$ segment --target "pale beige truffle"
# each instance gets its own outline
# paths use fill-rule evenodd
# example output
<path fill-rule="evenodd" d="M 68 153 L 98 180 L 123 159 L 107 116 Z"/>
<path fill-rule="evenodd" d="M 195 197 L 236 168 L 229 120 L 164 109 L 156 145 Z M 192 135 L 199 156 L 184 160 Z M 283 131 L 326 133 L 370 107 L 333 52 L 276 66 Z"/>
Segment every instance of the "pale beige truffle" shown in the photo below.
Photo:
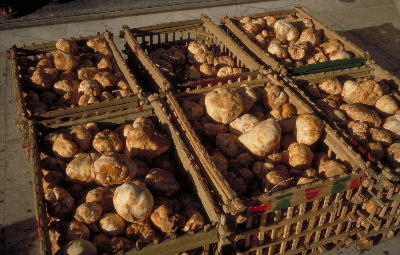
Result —
<path fill-rule="evenodd" d="M 100 153 L 107 152 L 121 152 L 124 148 L 122 140 L 120 138 L 116 132 L 109 129 L 106 129 L 96 134 L 92 142 L 93 148 Z"/>
<path fill-rule="evenodd" d="M 332 60 L 346 59 L 351 57 L 349 53 L 344 50 L 336 50 L 338 51 L 331 52 L 329 55 L 329 60 L 330 60 L 334 61 Z"/>
<path fill-rule="evenodd" d="M 113 56 L 111 51 L 107 44 L 103 39 L 99 38 L 95 38 L 87 41 L 87 46 L 88 46 L 93 49 L 94 49 L 95 52 L 98 52 L 106 56 L 111 57 Z"/>
<path fill-rule="evenodd" d="M 87 67 L 85 68 L 81 68 L 77 70 L 78 79 L 81 80 L 90 79 L 88 80 L 93 80 L 95 76 L 99 71 L 96 67 Z"/>
<path fill-rule="evenodd" d="M 347 115 L 354 120 L 362 122 L 365 122 L 370 125 L 374 127 L 379 127 L 381 124 L 381 120 L 377 112 L 361 104 L 345 104 L 340 106 L 340 109 L 346 112 Z"/>
<path fill-rule="evenodd" d="M 109 58 L 108 57 L 104 57 L 100 59 L 100 60 L 97 64 L 97 68 L 99 69 L 112 71 L 113 70 L 113 66 Z"/>
<path fill-rule="evenodd" d="M 266 20 L 266 24 L 267 26 L 272 28 L 277 20 L 276 17 L 272 16 L 266 16 L 262 18 Z"/>
<path fill-rule="evenodd" d="M 239 140 L 242 144 L 247 149 L 256 156 L 260 157 L 264 157 L 273 152 L 279 149 L 280 145 L 281 131 L 279 124 L 273 119 L 271 118 L 261 122 L 251 130 L 239 136 Z"/>
<path fill-rule="evenodd" d="M 117 187 L 114 193 L 113 200 L 114 207 L 117 213 L 123 217 L 126 221 L 131 222 L 141 221 L 149 217 L 154 205 L 154 201 L 152 193 L 148 189 L 144 183 L 139 183 L 127 182 Z"/>
<path fill-rule="evenodd" d="M 393 143 L 387 148 L 387 152 L 386 156 L 389 161 L 394 165 L 397 167 L 399 167 L 400 165 L 400 143 Z"/>
<path fill-rule="evenodd" d="M 242 26 L 242 27 L 245 31 L 250 32 L 254 34 L 258 33 L 261 27 L 259 24 L 255 24 L 250 22 L 246 23 L 245 22 Z"/>
<path fill-rule="evenodd" d="M 371 106 L 375 105 L 378 99 L 382 97 L 383 93 L 381 86 L 377 82 L 373 80 L 358 80 L 356 81 L 348 80 L 344 82 L 344 83 L 341 95 L 342 95 L 343 101 L 350 104 L 358 103 L 362 104 L 371 105 Z"/>
<path fill-rule="evenodd" d="M 375 107 L 381 112 L 387 114 L 395 114 L 399 109 L 399 107 L 396 101 L 392 96 L 388 95 L 384 95 L 376 101 Z"/>
<path fill-rule="evenodd" d="M 61 249 L 60 254 L 63 255 L 97 255 L 97 250 L 95 246 L 90 242 L 86 240 L 81 239 L 79 240 L 74 240 L 69 242 Z"/>
<path fill-rule="evenodd" d="M 285 187 L 289 184 L 286 182 L 288 179 L 288 175 L 284 171 L 276 170 L 270 170 L 265 176 L 264 181 L 264 185 L 265 189 L 269 190 L 274 187 L 278 185 L 282 187 Z"/>
<path fill-rule="evenodd" d="M 52 150 L 55 155 L 61 158 L 66 159 L 72 158 L 74 156 L 78 153 L 78 146 L 72 141 L 69 138 L 66 133 L 62 133 L 57 136 L 52 146 Z"/>
<path fill-rule="evenodd" d="M 98 97 L 85 95 L 81 95 L 83 96 L 80 96 L 78 101 L 78 105 L 82 106 L 83 105 L 93 104 L 94 103 L 99 102 Z"/>
<path fill-rule="evenodd" d="M 122 79 L 119 82 L 118 80 L 117 87 L 124 90 L 130 90 L 131 88 L 129 84 L 126 80 Z"/>
<path fill-rule="evenodd" d="M 266 106 L 270 109 L 274 109 L 288 102 L 288 97 L 286 93 L 281 89 L 281 87 L 274 85 L 270 86 L 266 86 L 264 89 L 266 93 L 266 96 L 264 101 Z"/>
<path fill-rule="evenodd" d="M 108 186 L 117 184 L 121 184 L 125 182 L 130 181 L 135 175 L 137 171 L 135 163 L 129 158 L 124 155 L 113 152 L 106 152 L 95 161 L 92 166 L 92 175 L 94 180 L 99 184 L 104 186 Z"/>
<path fill-rule="evenodd" d="M 392 137 L 389 131 L 385 130 L 376 129 L 374 128 L 370 128 L 369 130 L 372 140 L 378 142 L 382 143 L 384 145 L 390 145 L 392 142 Z"/>
<path fill-rule="evenodd" d="M 307 145 L 311 145 L 317 142 L 320 138 L 325 128 L 325 125 L 323 121 L 314 115 L 310 113 L 304 113 L 306 114 L 301 114 L 297 116 L 296 123 L 295 136 L 298 143 L 306 144 Z"/>
<path fill-rule="evenodd" d="M 152 159 L 160 155 L 169 150 L 170 146 L 170 141 L 167 136 L 157 132 L 153 127 L 150 119 L 137 118 L 133 124 L 133 128 L 130 130 L 126 139 L 126 147 L 127 151 L 131 157 L 137 157 L 141 159 L 148 160 Z M 146 120 L 150 121 L 151 125 L 145 123 L 147 122 L 142 120 Z"/>
<path fill-rule="evenodd" d="M 250 130 L 254 127 L 260 122 L 258 118 L 251 114 L 245 114 L 240 117 L 236 119 L 229 124 L 229 128 L 230 132 L 234 134 L 239 135 L 246 132 Z"/>
<path fill-rule="evenodd" d="M 84 184 L 88 184 L 93 181 L 92 176 L 91 170 L 92 164 L 101 156 L 97 153 L 93 152 L 94 153 L 80 153 L 76 155 L 75 156 L 72 161 L 68 164 L 65 171 L 67 179 L 73 181 Z"/>
<path fill-rule="evenodd" d="M 181 215 L 174 213 L 172 209 L 169 207 L 165 205 L 161 205 L 157 207 L 156 207 L 154 211 L 151 214 L 150 218 L 153 224 L 162 232 L 168 235 L 172 234 L 176 232 L 182 227 L 184 223 L 184 219 Z"/>
<path fill-rule="evenodd" d="M 68 92 L 73 92 L 75 91 L 74 84 L 73 85 L 72 81 L 64 80 L 60 80 L 56 82 L 55 82 L 52 87 L 53 92 L 54 92 L 59 95 L 62 95 Z"/>
<path fill-rule="evenodd" d="M 182 103 L 182 108 L 188 118 L 192 120 L 199 119 L 204 115 L 205 111 L 205 110 L 202 105 L 201 105 L 194 101 L 190 100 L 184 100 Z"/>
<path fill-rule="evenodd" d="M 327 54 L 329 54 L 336 51 L 340 50 L 344 50 L 344 48 L 343 44 L 339 41 L 335 39 L 330 39 L 332 40 L 327 40 L 329 41 L 325 43 L 320 45 L 320 46 L 324 51 Z"/>
<path fill-rule="evenodd" d="M 282 120 L 287 119 L 293 117 L 297 114 L 297 110 L 295 106 L 292 104 L 290 103 L 286 103 L 282 105 L 271 110 L 270 113 L 271 116 L 278 120 Z"/>
<path fill-rule="evenodd" d="M 329 78 L 325 79 L 318 84 L 319 89 L 320 89 L 325 92 L 332 95 L 340 95 L 342 91 L 342 85 L 338 79 L 334 77 L 333 78 Z"/>
<path fill-rule="evenodd" d="M 100 86 L 97 81 L 86 79 L 82 81 L 81 81 L 78 88 L 78 92 L 84 95 L 93 96 L 98 96 L 102 93 L 101 92 Z"/>
<path fill-rule="evenodd" d="M 50 78 L 46 73 L 44 69 L 40 67 L 39 67 L 35 69 L 35 71 L 31 74 L 30 78 L 31 82 L 35 85 L 34 87 L 40 90 L 46 90 L 50 88 L 52 84 L 52 82 Z"/>
<path fill-rule="evenodd" d="M 54 64 L 55 68 L 59 70 L 66 71 L 75 69 L 78 65 L 78 61 L 77 57 L 70 54 L 65 53 L 61 51 L 57 50 L 58 51 L 55 51 L 53 55 L 54 57 Z"/>
<path fill-rule="evenodd" d="M 82 125 L 78 125 L 80 126 L 77 126 L 70 131 L 70 133 L 72 136 L 73 141 L 77 144 L 79 148 L 85 151 L 91 148 L 92 136 L 91 132 Z"/>
<path fill-rule="evenodd" d="M 216 68 L 220 68 L 226 66 L 232 67 L 236 67 L 236 65 L 235 61 L 232 57 L 228 56 L 219 56 L 214 58 L 214 63 L 213 63 Z"/>
<path fill-rule="evenodd" d="M 275 56 L 280 59 L 285 59 L 287 56 L 288 55 L 287 50 L 285 47 L 283 47 L 281 43 L 277 40 L 272 40 L 269 44 L 267 50 L 267 52 Z"/>
<path fill-rule="evenodd" d="M 242 97 L 237 92 L 222 88 L 218 88 L 207 94 L 205 98 L 205 102 L 206 110 L 209 116 L 215 121 L 220 123 L 227 124 L 231 122 L 235 119 L 242 113 L 244 109 L 244 105 Z"/>
<path fill-rule="evenodd" d="M 256 92 L 257 91 L 252 88 L 251 88 L 246 85 L 244 85 L 236 89 L 236 93 L 237 92 L 242 96 L 244 107 L 244 112 L 250 110 L 258 99 L 258 97 Z"/>
<path fill-rule="evenodd" d="M 112 89 L 115 85 L 116 83 L 116 79 L 113 73 L 107 72 L 99 72 L 94 76 L 94 80 L 96 80 L 100 85 L 103 90 L 108 90 Z"/>
<path fill-rule="evenodd" d="M 319 34 L 314 28 L 310 27 L 301 32 L 299 39 L 298 38 L 297 43 L 308 43 L 315 47 L 316 46 L 318 45 L 320 41 L 320 37 Z"/>
<path fill-rule="evenodd" d="M 52 68 L 53 66 L 52 60 L 51 57 L 44 55 L 39 55 L 35 56 L 35 58 L 36 60 L 37 58 L 36 67 L 48 68 Z"/>
<path fill-rule="evenodd" d="M 74 55 L 78 53 L 79 48 L 76 42 L 72 40 L 68 40 L 61 38 L 62 39 L 57 40 L 56 45 L 55 45 L 57 49 L 65 53 L 71 54 Z"/>
<path fill-rule="evenodd" d="M 91 202 L 95 202 L 101 206 L 103 212 L 108 212 L 112 210 L 113 208 L 113 198 L 114 192 L 113 188 L 107 187 L 99 187 L 89 191 L 86 195 L 86 199 L 85 201 L 89 203 Z"/>
<path fill-rule="evenodd" d="M 45 192 L 44 196 L 47 203 L 47 207 L 50 215 L 56 217 L 60 218 L 64 218 L 70 215 L 72 212 L 74 208 L 75 202 L 74 204 L 74 200 L 72 197 L 65 189 L 57 187 L 52 188 L 54 189 L 49 189 Z"/>
<path fill-rule="evenodd" d="M 289 161 L 289 165 L 292 167 L 301 169 L 305 169 L 310 167 L 312 162 L 313 156 L 313 154 L 311 150 L 307 145 L 298 143 L 293 143 L 288 147 Z"/>
<path fill-rule="evenodd" d="M 154 241 L 157 237 L 156 233 L 152 228 L 148 221 L 147 220 L 142 222 L 138 221 L 134 222 L 125 229 L 125 236 L 133 240 L 147 243 L 150 242 Z"/>
<path fill-rule="evenodd" d="M 374 157 L 378 160 L 382 159 L 384 156 L 384 152 L 382 144 L 381 144 L 378 142 L 368 142 L 366 145 L 367 148 Z"/>
<path fill-rule="evenodd" d="M 204 226 L 205 222 L 204 216 L 197 210 L 193 209 L 189 209 L 183 212 L 186 219 L 186 222 L 182 230 L 185 232 L 192 231 L 197 231 L 201 229 Z"/>
<path fill-rule="evenodd" d="M 283 42 L 289 41 L 296 41 L 299 37 L 299 32 L 295 26 L 289 20 L 285 19 L 280 19 L 274 23 L 274 27 L 275 35 L 277 39 Z"/>
<path fill-rule="evenodd" d="M 221 133 L 216 135 L 216 146 L 224 155 L 228 157 L 233 158 L 239 155 L 243 150 L 237 136 L 233 134 L 227 133 Z"/>
<path fill-rule="evenodd" d="M 154 169 L 150 169 L 149 173 L 145 176 L 145 181 L 147 185 L 152 191 L 161 195 L 170 196 L 174 194 L 181 189 L 180 185 L 175 178 L 173 174 L 168 171 L 165 170 L 160 168 L 152 168 Z"/>
<path fill-rule="evenodd" d="M 99 226 L 102 232 L 109 236 L 113 237 L 121 235 L 124 232 L 125 228 L 125 222 L 123 218 L 119 215 L 115 213 L 107 213 L 103 214 L 99 221 Z"/>
<path fill-rule="evenodd" d="M 368 139 L 368 125 L 364 122 L 353 121 L 349 121 L 347 125 L 352 131 L 353 136 L 355 137 L 357 141 L 364 142 L 366 142 Z"/>
<path fill-rule="evenodd" d="M 391 134 L 396 138 L 400 138 L 400 113 L 397 113 L 393 115 L 386 118 L 384 124 L 383 123 L 383 128 L 393 133 Z"/>
<path fill-rule="evenodd" d="M 102 214 L 103 211 L 101 206 L 96 202 L 86 202 L 79 205 L 76 209 L 76 210 L 74 218 L 79 221 L 88 224 L 90 224 L 98 220 Z"/>
<path fill-rule="evenodd" d="M 239 67 L 234 67 L 227 66 L 220 68 L 217 72 L 217 77 L 221 77 L 235 75 L 239 74 L 243 72 L 243 69 Z"/>
<path fill-rule="evenodd" d="M 301 60 L 305 57 L 307 52 L 307 48 L 308 48 L 306 43 L 301 43 L 297 42 L 297 43 L 289 45 L 288 50 L 288 52 L 290 56 L 293 60 Z"/>
<path fill-rule="evenodd" d="M 83 223 L 79 221 L 75 220 L 72 220 L 67 226 L 66 230 L 66 234 L 65 236 L 67 240 L 72 240 L 85 239 L 85 240 L 89 239 L 90 235 L 90 231 L 88 227 Z"/>
<path fill-rule="evenodd" d="M 203 77 L 208 78 L 210 78 L 216 75 L 216 69 L 209 64 L 205 63 L 204 63 L 199 66 L 199 71 Z"/>
<path fill-rule="evenodd" d="M 329 178 L 342 175 L 346 173 L 348 171 L 347 170 L 346 166 L 340 163 L 335 160 L 325 159 L 324 159 L 320 161 L 318 169 L 318 172 L 320 176 L 324 176 L 328 178 Z"/>

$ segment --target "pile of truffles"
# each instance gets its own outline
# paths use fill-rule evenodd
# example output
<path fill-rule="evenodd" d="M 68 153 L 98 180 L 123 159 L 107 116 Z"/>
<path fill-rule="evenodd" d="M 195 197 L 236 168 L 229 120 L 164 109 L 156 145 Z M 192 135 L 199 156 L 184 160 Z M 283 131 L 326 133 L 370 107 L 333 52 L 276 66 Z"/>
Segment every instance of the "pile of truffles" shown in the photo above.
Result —
<path fill-rule="evenodd" d="M 156 241 L 160 241 L 185 233 L 199 231 L 206 223 L 202 207 L 177 164 L 174 162 L 170 138 L 158 132 L 151 119 L 139 118 L 132 123 L 120 126 L 114 130 L 110 129 L 99 129 L 95 122 L 77 126 L 66 132 L 48 134 L 41 139 L 41 169 L 43 176 L 42 181 L 48 216 L 48 228 L 53 254 L 122 254 L 131 249 Z"/>
<path fill-rule="evenodd" d="M 316 29 L 311 19 L 305 18 L 300 18 L 290 15 L 282 19 L 278 19 L 273 16 L 266 16 L 262 18 L 253 19 L 249 17 L 243 17 L 239 22 L 239 26 L 249 38 L 253 40 L 256 44 L 269 53 L 280 63 L 287 67 L 291 68 L 313 63 L 324 62 L 330 60 L 334 60 L 350 58 L 353 53 L 345 51 L 343 43 L 335 39 L 328 40 L 323 34 L 323 31 Z"/>
<path fill-rule="evenodd" d="M 154 63 L 170 81 L 177 84 L 216 77 L 230 76 L 239 74 L 245 71 L 245 69 L 237 66 L 237 62 L 233 57 L 221 52 L 219 48 L 215 45 L 210 45 L 196 41 L 192 41 L 186 45 L 173 45 L 166 49 L 162 48 L 158 48 L 150 52 L 149 55 L 151 59 Z"/>
<path fill-rule="evenodd" d="M 59 39 L 56 43 L 56 50 L 45 55 L 45 53 L 33 56 L 20 56 L 18 59 L 18 65 L 20 76 L 22 80 L 23 100 L 26 105 L 30 115 L 37 115 L 49 111 L 71 107 L 90 104 L 107 100 L 129 96 L 132 92 L 130 87 L 124 78 L 117 65 L 108 44 L 101 37 L 88 40 L 81 40 L 75 41 L 71 40 Z"/>
<path fill-rule="evenodd" d="M 367 78 L 350 79 L 338 77 L 331 77 L 323 80 L 318 83 L 309 82 L 304 89 L 329 118 L 335 121 L 341 126 L 348 130 L 353 137 L 357 141 L 370 151 L 377 160 L 386 159 L 395 167 L 400 167 L 400 113 L 399 103 L 400 97 L 397 91 L 391 88 L 389 81 L 382 80 L 378 81 Z"/>
<path fill-rule="evenodd" d="M 245 85 L 234 90 L 222 88 L 217 88 L 200 98 L 188 98 L 182 101 L 182 107 L 191 122 L 193 127 L 201 137 L 216 167 L 231 185 L 239 196 L 252 197 L 297 185 L 310 183 L 318 179 L 329 178 L 342 175 L 348 172 L 347 166 L 327 153 L 328 148 L 321 142 L 325 129 L 324 122 L 314 115 L 309 113 L 299 114 L 295 106 L 289 102 L 288 96 L 280 86 L 270 85 L 264 87 L 251 88 Z"/>

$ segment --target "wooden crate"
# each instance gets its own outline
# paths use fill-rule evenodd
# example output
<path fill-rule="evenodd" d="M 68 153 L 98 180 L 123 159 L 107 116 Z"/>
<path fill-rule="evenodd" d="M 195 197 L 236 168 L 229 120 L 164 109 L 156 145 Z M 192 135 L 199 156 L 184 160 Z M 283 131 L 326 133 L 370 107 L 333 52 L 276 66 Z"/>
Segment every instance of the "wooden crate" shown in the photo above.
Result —
<path fill-rule="evenodd" d="M 344 176 L 327 180 L 321 180 L 309 184 L 251 198 L 240 198 L 213 163 L 206 149 L 180 106 L 180 102 L 186 98 L 198 98 L 215 88 L 237 88 L 245 84 L 250 87 L 256 87 L 274 84 L 282 87 L 289 97 L 289 101 L 297 108 L 298 113 L 311 113 L 312 109 L 301 101 L 296 93 L 273 75 L 269 74 L 267 78 L 258 79 L 227 83 L 209 87 L 190 90 L 179 93 L 167 92 L 166 97 L 180 125 L 181 132 L 185 133 L 188 141 L 205 168 L 207 176 L 218 193 L 225 213 L 221 220 L 225 233 L 225 242 L 230 244 L 231 248 L 241 254 L 294 254 L 311 251 L 319 251 L 328 249 L 337 242 L 346 242 L 356 234 L 356 216 L 359 206 L 351 200 L 362 191 L 361 183 L 366 174 L 368 166 L 335 131 L 328 124 L 325 129 L 326 135 L 322 142 L 328 148 L 331 155 L 351 165 L 352 172 Z M 283 231 L 283 235 L 278 236 L 278 232 Z M 267 238 L 269 233 L 272 238 Z"/>
<path fill-rule="evenodd" d="M 127 104 L 124 108 L 104 110 L 100 113 L 96 112 L 87 112 L 86 115 L 78 117 L 78 113 L 69 115 L 63 117 L 64 119 L 45 120 L 36 122 L 29 121 L 28 139 L 26 140 L 28 153 L 33 172 L 37 222 L 36 222 L 40 244 L 40 248 L 41 254 L 51 254 L 51 249 L 48 231 L 48 219 L 44 197 L 42 182 L 43 177 L 40 165 L 40 152 L 39 145 L 43 136 L 51 132 L 64 131 L 71 129 L 75 126 L 91 122 L 96 122 L 101 129 L 131 122 L 139 117 L 150 117 L 159 122 L 155 124 L 162 128 L 164 134 L 167 134 L 171 140 L 172 144 L 171 148 L 176 158 L 176 162 L 182 166 L 177 166 L 183 177 L 187 175 L 189 184 L 203 206 L 203 214 L 206 219 L 206 224 L 203 229 L 197 232 L 173 237 L 168 239 L 143 246 L 143 244 L 137 244 L 138 249 L 134 248 L 126 253 L 133 255 L 168 254 L 172 255 L 187 252 L 190 254 L 210 255 L 217 251 L 218 233 L 217 224 L 219 221 L 220 213 L 206 184 L 193 157 L 178 133 L 168 111 L 159 100 L 157 96 L 152 96 L 150 104 L 135 107 L 135 104 Z"/>
<path fill-rule="evenodd" d="M 235 17 L 231 18 L 227 17 L 222 17 L 221 22 L 224 26 L 224 30 L 237 41 L 240 45 L 244 47 L 251 56 L 258 60 L 258 62 L 271 67 L 276 71 L 286 74 L 294 75 L 310 73 L 325 72 L 331 70 L 340 70 L 362 65 L 369 59 L 368 54 L 345 38 L 323 24 L 306 12 L 301 7 L 297 7 L 288 10 L 270 11 L 261 13 L 245 15 L 246 17 L 255 18 L 260 18 L 266 16 L 273 16 L 279 19 L 284 18 L 290 15 L 300 18 L 311 19 L 316 29 L 323 31 L 324 36 L 324 40 L 331 39 L 338 39 L 344 46 L 345 50 L 353 53 L 354 57 L 350 59 L 338 60 L 322 62 L 322 63 L 311 64 L 295 68 L 290 68 L 289 66 L 279 63 L 276 58 L 259 46 L 240 29 L 238 25 L 239 21 L 242 17 Z"/>
<path fill-rule="evenodd" d="M 145 27 L 135 28 L 130 28 L 124 25 L 121 31 L 121 37 L 124 37 L 127 43 L 127 54 L 133 54 L 135 64 L 140 63 L 156 83 L 154 88 L 145 87 L 144 90 L 155 91 L 159 89 L 162 91 L 172 90 L 177 91 L 182 91 L 188 88 L 202 87 L 215 84 L 248 79 L 248 77 L 253 77 L 259 75 L 258 70 L 262 67 L 240 48 L 235 42 L 207 17 L 205 15 L 200 19 L 168 23 Z M 149 52 L 154 49 L 175 45 L 186 45 L 192 41 L 198 41 L 217 46 L 222 54 L 233 57 L 237 66 L 245 69 L 245 72 L 236 75 L 182 82 L 172 80 L 167 78 L 153 62 L 149 56 Z"/>
<path fill-rule="evenodd" d="M 46 112 L 37 114 L 31 113 L 28 108 L 23 95 L 30 88 L 23 85 L 22 74 L 19 68 L 18 60 L 22 57 L 32 57 L 38 54 L 45 54 L 56 50 L 56 41 L 19 47 L 13 46 L 8 52 L 8 57 L 10 64 L 10 71 L 12 75 L 12 81 L 18 114 L 17 121 L 21 128 L 21 132 L 26 136 L 27 124 L 27 120 L 43 120 L 56 118 L 70 114 L 81 113 L 92 110 L 134 102 L 141 104 L 140 100 L 145 100 L 143 93 L 136 79 L 132 74 L 118 50 L 113 40 L 113 35 L 107 31 L 96 35 L 69 39 L 79 42 L 83 42 L 96 37 L 104 39 L 111 50 L 113 57 L 111 60 L 114 68 L 120 71 L 132 90 L 133 95 L 123 98 L 117 98 L 113 100 L 100 102 L 83 106 L 70 107 L 64 109 L 50 110 Z"/>
<path fill-rule="evenodd" d="M 359 154 L 363 156 L 364 160 L 368 161 L 375 171 L 366 172 L 371 178 L 356 200 L 363 204 L 357 213 L 358 238 L 364 241 L 368 239 L 371 244 L 380 240 L 385 240 L 393 237 L 395 232 L 400 228 L 400 199 L 398 195 L 400 177 L 398 168 L 392 165 L 384 158 L 380 160 L 375 158 L 366 146 L 356 140 L 352 131 L 342 125 L 338 124 L 335 120 L 316 104 L 315 100 L 303 88 L 311 82 L 318 82 L 329 77 L 337 77 L 339 80 L 351 78 L 370 78 L 378 81 L 384 80 L 391 90 L 398 91 L 400 84 L 400 79 L 391 74 L 376 64 L 371 64 L 364 67 L 351 69 L 343 71 L 337 71 L 311 75 L 307 75 L 294 77 L 294 83 L 291 83 L 299 92 L 307 103 L 322 116 L 329 121 L 332 126 L 340 132 Z"/>

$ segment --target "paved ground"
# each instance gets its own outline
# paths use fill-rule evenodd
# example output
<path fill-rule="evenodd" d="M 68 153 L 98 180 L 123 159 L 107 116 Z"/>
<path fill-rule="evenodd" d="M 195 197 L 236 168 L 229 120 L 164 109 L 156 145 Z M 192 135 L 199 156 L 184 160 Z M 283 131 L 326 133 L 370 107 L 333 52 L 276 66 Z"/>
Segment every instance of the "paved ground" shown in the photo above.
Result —
<path fill-rule="evenodd" d="M 196 18 L 203 13 L 209 15 L 216 21 L 223 15 L 241 15 L 269 10 L 289 8 L 295 5 L 301 5 L 308 11 L 329 26 L 358 44 L 373 55 L 377 62 L 400 77 L 400 20 L 395 3 L 390 0 L 336 0 L 332 1 L 316 0 L 282 0 L 211 8 L 158 13 L 75 23 L 51 25 L 36 27 L 4 30 L 0 31 L 0 196 L 0 254 L 38 254 L 33 220 L 34 216 L 31 174 L 29 169 L 28 160 L 22 146 L 19 132 L 15 124 L 16 115 L 12 88 L 9 83 L 9 78 L 7 71 L 6 50 L 15 44 L 20 45 L 55 40 L 61 37 L 71 37 L 91 34 L 108 29 L 117 35 L 121 25 L 140 26 L 172 21 Z M 369 254 L 395 255 L 399 254 L 398 250 L 399 240 L 393 240 L 364 253 Z M 330 252 L 329 255 L 340 254 L 357 254 L 353 248 Z M 118 46 L 122 49 L 122 41 L 116 37 Z"/>

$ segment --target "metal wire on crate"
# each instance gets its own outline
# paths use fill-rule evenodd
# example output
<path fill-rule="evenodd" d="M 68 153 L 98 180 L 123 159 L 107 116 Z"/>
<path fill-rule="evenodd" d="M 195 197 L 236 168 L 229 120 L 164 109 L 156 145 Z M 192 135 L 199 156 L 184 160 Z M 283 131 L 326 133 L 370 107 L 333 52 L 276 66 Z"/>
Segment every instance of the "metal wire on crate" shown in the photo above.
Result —
<path fill-rule="evenodd" d="M 279 183 L 272 187 L 269 191 L 268 191 L 266 188 L 264 192 L 266 192 L 266 195 L 270 195 L 274 190 L 274 189 L 283 184 L 287 182 L 291 181 L 295 179 L 295 177 L 291 177 L 293 178 L 290 178 Z"/>

